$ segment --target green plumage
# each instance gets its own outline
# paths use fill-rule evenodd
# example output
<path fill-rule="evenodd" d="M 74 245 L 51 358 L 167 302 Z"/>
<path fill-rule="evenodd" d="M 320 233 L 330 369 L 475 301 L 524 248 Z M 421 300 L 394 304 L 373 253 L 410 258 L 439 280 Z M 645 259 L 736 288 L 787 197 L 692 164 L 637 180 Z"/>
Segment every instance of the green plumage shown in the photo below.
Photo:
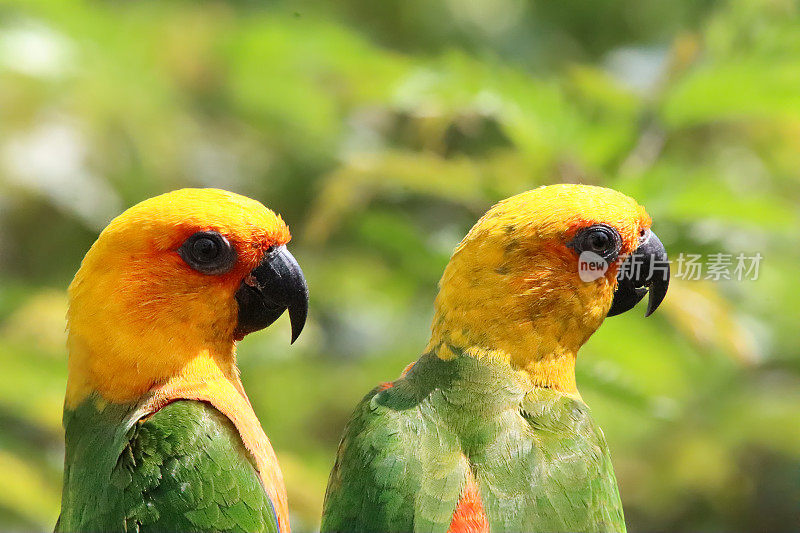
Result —
<path fill-rule="evenodd" d="M 447 531 L 469 473 L 476 479 L 491 532 L 576 531 L 625 531 L 625 526 L 616 482 L 606 441 L 583 403 L 546 388 L 526 392 L 516 387 L 510 367 L 481 361 L 463 355 L 447 362 L 428 354 L 422 357 L 407 375 L 386 390 L 374 389 L 359 405 L 345 431 L 329 483 L 323 512 L 322 531 Z"/>
<path fill-rule="evenodd" d="M 108 404 L 90 398 L 73 411 L 65 411 L 66 455 L 61 515 L 55 531 L 143 532 L 148 531 L 277 531 L 277 522 L 273 508 L 262 486 L 255 468 L 233 424 L 213 407 L 202 402 L 186 401 L 173 402 L 148 418 L 131 406 Z"/>

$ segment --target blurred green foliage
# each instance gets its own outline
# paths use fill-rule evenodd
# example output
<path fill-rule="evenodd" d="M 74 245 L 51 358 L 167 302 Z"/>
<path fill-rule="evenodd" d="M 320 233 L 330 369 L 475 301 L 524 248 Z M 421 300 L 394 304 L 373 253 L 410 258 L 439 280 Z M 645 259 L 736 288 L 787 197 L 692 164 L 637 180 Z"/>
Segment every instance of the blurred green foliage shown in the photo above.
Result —
<path fill-rule="evenodd" d="M 629 528 L 634 531 L 782 531 L 800 528 L 800 306 L 793 300 L 800 291 L 800 41 L 798 4 L 790 0 L 533 2 L 521 0 L 396 0 L 177 2 L 9 0 L 0 4 L 0 488 L 0 530 L 50 530 L 58 513 L 63 446 L 59 415 L 65 383 L 65 288 L 97 233 L 117 212 L 147 197 L 182 186 L 216 186 L 255 197 L 285 216 L 295 234 L 291 247 L 306 272 L 312 293 L 310 320 L 303 337 L 290 349 L 286 319 L 240 343 L 240 360 L 245 386 L 283 464 L 296 531 L 317 528 L 326 479 L 344 423 L 358 399 L 378 382 L 396 377 L 425 345 L 438 278 L 457 240 L 494 201 L 541 184 L 571 180 L 619 188 L 645 205 L 670 253 L 762 253 L 758 281 L 675 281 L 661 311 L 646 321 L 638 311 L 607 321 L 581 352 L 578 382 L 603 427 L 613 451 Z"/>

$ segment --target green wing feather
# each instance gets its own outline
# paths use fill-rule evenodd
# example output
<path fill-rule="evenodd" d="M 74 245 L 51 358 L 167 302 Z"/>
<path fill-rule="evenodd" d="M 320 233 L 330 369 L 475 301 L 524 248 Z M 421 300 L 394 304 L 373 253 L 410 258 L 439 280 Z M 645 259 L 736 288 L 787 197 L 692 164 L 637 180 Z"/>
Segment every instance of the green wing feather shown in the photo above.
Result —
<path fill-rule="evenodd" d="M 400 380 L 391 389 L 371 391 L 358 406 L 345 431 L 330 478 L 325 501 L 321 528 L 322 532 L 446 531 L 457 503 L 466 470 L 466 464 L 460 454 L 455 433 L 436 425 L 435 414 L 419 401 L 426 394 L 414 380 Z"/>
<path fill-rule="evenodd" d="M 472 458 L 477 475 L 486 513 L 493 532 L 546 531 L 594 532 L 623 532 L 625 526 L 619 494 L 607 444 L 601 430 L 596 425 L 585 404 L 548 389 L 535 389 L 524 396 L 519 413 L 530 429 L 524 427 L 500 433 L 495 444 Z"/>
<path fill-rule="evenodd" d="M 421 358 L 407 375 L 385 390 L 374 389 L 361 403 L 346 428 L 328 484 L 321 531 L 447 531 L 469 473 L 477 480 L 485 510 L 492 531 L 625 531 L 625 526 L 615 479 L 606 441 L 584 404 L 548 389 L 536 389 L 526 393 L 514 385 L 515 381 L 509 368 L 463 356 L 445 362 L 429 354 Z"/>
<path fill-rule="evenodd" d="M 277 531 L 277 522 L 272 505 L 262 486 L 256 470 L 233 424 L 213 407 L 203 402 L 179 401 L 171 403 L 150 417 L 139 420 L 141 414 L 126 406 L 106 405 L 90 400 L 73 412 L 65 414 L 67 433 L 67 454 L 61 516 L 55 531 Z"/>

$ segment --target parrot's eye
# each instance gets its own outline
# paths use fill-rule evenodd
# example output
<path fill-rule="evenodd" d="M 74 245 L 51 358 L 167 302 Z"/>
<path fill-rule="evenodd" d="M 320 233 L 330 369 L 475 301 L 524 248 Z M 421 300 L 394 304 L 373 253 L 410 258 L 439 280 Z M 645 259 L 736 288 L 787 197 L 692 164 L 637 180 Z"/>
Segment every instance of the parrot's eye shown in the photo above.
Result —
<path fill-rule="evenodd" d="M 602 257 L 609 262 L 613 261 L 617 258 L 621 245 L 621 239 L 617 231 L 612 227 L 602 224 L 598 224 L 580 230 L 569 244 L 579 254 L 585 252 L 592 252 Z"/>
<path fill-rule="evenodd" d="M 202 273 L 213 275 L 228 272 L 233 266 L 236 260 L 236 255 L 235 251 L 226 238 L 217 232 L 209 231 L 203 231 L 194 234 L 188 238 L 178 250 L 180 257 L 192 268 Z"/>
<path fill-rule="evenodd" d="M 612 242 L 610 235 L 602 231 L 593 231 L 586 237 L 585 241 L 587 248 L 597 253 L 601 253 L 609 248 L 609 247 Z"/>

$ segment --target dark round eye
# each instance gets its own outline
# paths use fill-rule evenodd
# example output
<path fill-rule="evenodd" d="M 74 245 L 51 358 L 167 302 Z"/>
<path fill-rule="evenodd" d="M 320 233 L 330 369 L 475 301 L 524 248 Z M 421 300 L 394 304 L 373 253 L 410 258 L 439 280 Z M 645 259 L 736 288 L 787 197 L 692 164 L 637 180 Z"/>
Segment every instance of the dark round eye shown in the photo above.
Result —
<path fill-rule="evenodd" d="M 617 231 L 612 227 L 602 224 L 598 224 L 583 229 L 579 231 L 569 245 L 579 253 L 588 252 L 592 252 L 604 258 L 609 262 L 615 260 L 619 252 L 621 245 L 621 239 Z"/>
<path fill-rule="evenodd" d="M 612 238 L 607 232 L 596 230 L 591 232 L 586 236 L 585 241 L 587 249 L 596 253 L 601 254 L 608 249 L 612 242 Z"/>
<path fill-rule="evenodd" d="M 194 234 L 187 239 L 178 250 L 179 255 L 190 267 L 204 274 L 221 274 L 229 271 L 233 266 L 236 260 L 236 255 L 235 251 L 226 238 L 217 232 L 209 231 L 202 231 Z"/>
<path fill-rule="evenodd" d="M 219 256 L 221 252 L 220 246 L 216 240 L 206 237 L 201 237 L 193 241 L 191 253 L 192 257 L 199 262 L 206 263 L 214 262 Z"/>

